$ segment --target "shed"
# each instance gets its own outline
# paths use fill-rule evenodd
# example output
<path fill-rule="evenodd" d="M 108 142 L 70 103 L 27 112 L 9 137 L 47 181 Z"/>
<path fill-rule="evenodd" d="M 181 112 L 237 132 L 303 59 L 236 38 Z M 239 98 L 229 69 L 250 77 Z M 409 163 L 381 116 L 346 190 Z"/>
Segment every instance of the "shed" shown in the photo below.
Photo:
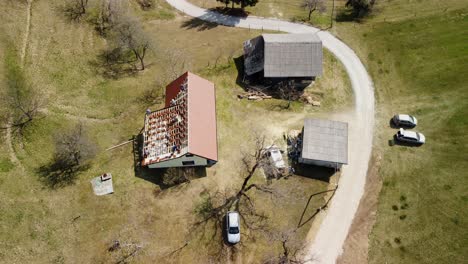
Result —
<path fill-rule="evenodd" d="M 322 75 L 322 64 L 323 54 L 322 43 L 319 37 L 315 34 L 263 34 L 256 38 L 249 40 L 244 43 L 244 67 L 246 75 L 250 75 L 264 70 L 263 77 L 272 78 L 301 77 L 309 78 Z"/>
<path fill-rule="evenodd" d="M 299 160 L 300 163 L 335 168 L 339 169 L 344 164 L 348 164 L 348 123 L 329 120 L 315 119 L 310 118 L 305 120 L 303 132 L 303 136 L 302 151 Z"/>

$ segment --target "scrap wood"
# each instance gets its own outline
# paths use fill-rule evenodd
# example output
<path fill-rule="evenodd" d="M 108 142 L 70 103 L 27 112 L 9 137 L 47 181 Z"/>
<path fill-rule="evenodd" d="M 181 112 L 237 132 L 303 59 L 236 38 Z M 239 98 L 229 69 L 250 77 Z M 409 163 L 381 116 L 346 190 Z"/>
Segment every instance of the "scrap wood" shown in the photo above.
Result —
<path fill-rule="evenodd" d="M 107 148 L 106 151 L 108 151 L 121 146 L 125 145 L 134 141 L 134 139 L 127 141 L 111 147 Z"/>
<path fill-rule="evenodd" d="M 271 99 L 272 97 L 262 92 L 253 90 L 250 90 L 242 94 L 239 94 L 238 97 L 240 99 L 248 98 L 246 99 L 250 100 L 256 100 Z"/>

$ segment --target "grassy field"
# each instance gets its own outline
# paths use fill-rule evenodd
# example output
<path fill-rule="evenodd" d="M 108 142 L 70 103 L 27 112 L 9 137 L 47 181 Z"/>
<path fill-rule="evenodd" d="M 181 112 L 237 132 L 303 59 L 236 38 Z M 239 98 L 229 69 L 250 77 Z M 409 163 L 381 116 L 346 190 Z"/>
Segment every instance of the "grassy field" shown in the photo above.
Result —
<path fill-rule="evenodd" d="M 468 216 L 466 210 L 468 200 L 466 172 L 468 168 L 466 156 L 468 141 L 467 132 L 468 92 L 468 80 L 465 72 L 468 67 L 468 20 L 467 16 L 468 6 L 466 1 L 453 0 L 445 1 L 411 1 L 401 0 L 378 1 L 371 16 L 357 23 L 342 7 L 344 1 L 337 1 L 336 24 L 332 31 L 352 47 L 367 66 L 375 83 L 377 102 L 377 121 L 374 154 L 383 158 L 379 173 L 383 186 L 379 201 L 376 224 L 371 234 L 369 258 L 370 263 L 464 263 L 468 257 L 466 250 L 468 246 Z M 428 143 L 418 148 L 391 145 L 392 136 L 396 131 L 389 126 L 389 120 L 394 113 L 407 113 L 416 115 L 420 121 L 416 130 L 425 133 Z M 299 10 L 295 1 L 261 1 L 256 7 L 248 9 L 253 15 L 270 16 L 291 20 Z M 214 0 L 192 0 L 192 2 L 203 6 L 214 7 Z"/>
<path fill-rule="evenodd" d="M 406 1 L 392 1 L 377 6 L 379 12 L 372 18 L 359 25 L 344 23 L 336 28 L 338 35 L 353 46 L 367 64 L 375 83 L 378 106 L 375 147 L 376 153 L 382 157 L 382 165 L 379 172 L 383 185 L 379 200 L 377 221 L 371 234 L 369 258 L 370 263 L 462 263 L 467 260 L 468 215 L 465 209 L 467 205 L 466 173 L 468 166 L 465 154 L 467 150 L 468 77 L 464 72 L 468 67 L 467 30 L 468 26 L 467 5 L 460 5 L 460 1 L 433 4 L 412 2 L 405 6 Z M 409 113 L 418 116 L 419 123 L 416 130 L 426 134 L 427 144 L 418 148 L 388 145 L 395 131 L 389 127 L 389 120 L 394 113 Z"/>
<path fill-rule="evenodd" d="M 7 11 L 0 19 L 0 93 L 9 89 L 9 79 L 15 74 L 43 94 L 47 101 L 39 119 L 29 125 L 22 139 L 13 137 L 13 147 L 21 165 L 12 162 L 3 129 L 0 151 L 0 260 L 10 263 L 101 263 L 114 262 L 123 256 L 121 252 L 108 253 L 107 249 L 114 240 L 143 245 L 143 250 L 131 259 L 137 263 L 148 262 L 170 263 L 191 262 L 206 263 L 209 257 L 211 241 L 195 241 L 175 256 L 167 257 L 168 253 L 182 246 L 187 239 L 189 227 L 196 220 L 193 211 L 203 192 L 236 188 L 240 184 L 239 169 L 241 150 L 249 150 L 249 136 L 252 130 L 261 130 L 271 142 L 283 144 L 282 135 L 288 128 L 300 129 L 304 116 L 324 116 L 331 112 L 348 111 L 353 101 L 349 84 L 342 67 L 329 53 L 325 53 L 324 74 L 307 92 L 317 97 L 323 106 L 316 108 L 296 102 L 289 111 L 279 107 L 285 101 L 273 100 L 258 102 L 238 101 L 235 96 L 243 90 L 236 84 L 237 70 L 232 58 L 241 56 L 241 42 L 261 32 L 207 25 L 180 16 L 162 1 L 158 1 L 157 9 L 142 12 L 132 2 L 130 6 L 135 14 L 142 18 L 145 29 L 157 44 L 155 51 L 149 55 L 149 68 L 143 72 L 118 78 L 107 78 L 96 64 L 97 55 L 106 47 L 106 40 L 102 38 L 85 22 L 69 22 L 60 14 L 57 1 L 34 1 L 32 5 L 31 29 L 28 39 L 24 63 L 19 59 L 26 26 L 26 3 L 12 1 L 0 2 L 0 8 Z M 122 142 L 141 131 L 144 110 L 148 107 L 156 110 L 162 103 L 149 104 L 145 97 L 146 92 L 155 87 L 165 67 L 163 54 L 170 49 L 180 49 L 188 69 L 215 82 L 217 95 L 218 133 L 220 162 L 206 171 L 207 176 L 178 186 L 163 190 L 153 181 L 135 177 L 132 148 L 127 146 L 106 153 L 105 148 Z M 52 142 L 56 132 L 73 126 L 79 122 L 83 123 L 100 150 L 90 169 L 80 174 L 75 184 L 60 189 L 50 189 L 41 182 L 37 169 L 51 160 L 54 148 Z M 275 219 L 273 230 L 296 227 L 311 194 L 323 191 L 329 184 L 307 177 L 297 176 L 275 182 L 271 185 L 280 192 L 288 194 L 288 199 L 272 198 L 260 193 L 254 194 L 259 203 L 259 209 Z M 267 253 L 276 253 L 280 244 L 271 246 L 268 238 L 259 236 L 256 241 L 248 240 L 233 258 L 246 261 L 261 258 Z M 111 172 L 114 177 L 115 194 L 98 198 L 92 194 L 89 180 L 104 172 Z M 304 215 L 305 219 L 315 212 L 315 208 L 323 203 L 323 195 L 314 196 Z M 304 238 L 310 226 L 310 222 L 300 229 L 299 235 Z M 10 66 L 18 66 L 21 70 L 15 73 Z M 264 182 L 263 178 L 258 174 L 254 180 Z"/>

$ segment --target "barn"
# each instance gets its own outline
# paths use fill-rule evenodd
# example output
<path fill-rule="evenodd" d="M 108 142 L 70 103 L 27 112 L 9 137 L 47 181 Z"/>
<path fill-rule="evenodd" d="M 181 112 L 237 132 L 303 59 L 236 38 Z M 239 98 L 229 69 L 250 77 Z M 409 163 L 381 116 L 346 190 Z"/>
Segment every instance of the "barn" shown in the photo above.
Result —
<path fill-rule="evenodd" d="M 340 169 L 342 165 L 348 163 L 348 123 L 329 120 L 315 119 L 310 118 L 305 120 L 302 136 L 303 137 L 302 142 L 301 153 L 299 159 L 300 163 L 333 168 Z"/>
<path fill-rule="evenodd" d="M 251 40 L 244 41 L 244 73 L 248 76 L 258 73 L 262 73 L 264 78 L 314 78 L 322 75 L 322 65 L 323 53 L 322 42 L 316 34 L 263 34 Z"/>
<path fill-rule="evenodd" d="M 166 87 L 165 108 L 152 112 L 148 112 L 145 116 L 145 121 L 143 137 L 142 159 L 141 164 L 150 168 L 185 167 L 196 166 L 212 166 L 218 161 L 217 144 L 217 137 L 215 91 L 214 84 L 190 72 L 186 72 Z"/>

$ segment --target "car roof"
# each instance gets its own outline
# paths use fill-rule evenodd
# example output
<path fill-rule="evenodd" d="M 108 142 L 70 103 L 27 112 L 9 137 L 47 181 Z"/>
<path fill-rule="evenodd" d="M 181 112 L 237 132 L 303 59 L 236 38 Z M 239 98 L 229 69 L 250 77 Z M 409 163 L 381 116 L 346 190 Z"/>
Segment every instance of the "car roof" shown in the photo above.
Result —
<path fill-rule="evenodd" d="M 405 114 L 402 114 L 398 115 L 399 120 L 410 121 L 412 122 L 413 121 L 410 115 Z"/>
<path fill-rule="evenodd" d="M 239 225 L 238 221 L 239 223 L 239 214 L 236 212 L 230 212 L 228 213 L 229 221 L 230 226 L 237 226 Z"/>
<path fill-rule="evenodd" d="M 403 133 L 402 133 L 404 137 L 413 138 L 418 139 L 417 133 L 413 131 L 403 130 Z"/>

